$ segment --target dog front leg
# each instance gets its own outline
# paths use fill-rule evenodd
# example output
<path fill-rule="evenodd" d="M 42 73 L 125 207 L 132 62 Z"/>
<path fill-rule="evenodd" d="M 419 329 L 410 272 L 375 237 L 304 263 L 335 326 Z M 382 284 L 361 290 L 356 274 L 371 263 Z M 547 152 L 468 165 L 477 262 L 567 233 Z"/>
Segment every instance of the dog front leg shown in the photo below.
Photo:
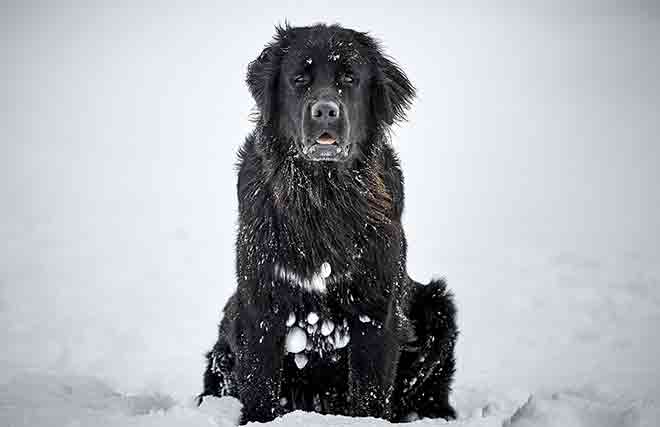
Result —
<path fill-rule="evenodd" d="M 248 329 L 241 332 L 239 349 L 236 356 L 236 369 L 235 373 L 239 398 L 243 406 L 241 424 L 254 421 L 261 422 L 267 422 L 282 414 L 282 408 L 279 403 L 282 372 L 284 352 L 283 353 L 284 330 L 280 325 L 284 325 L 284 321 L 279 322 L 273 318 L 263 318 L 250 325 Z"/>
<path fill-rule="evenodd" d="M 368 416 L 389 419 L 391 415 L 391 400 L 398 361 L 400 354 L 400 344 L 392 331 L 364 316 L 360 316 L 351 327 L 351 341 L 349 345 L 350 358 L 349 379 L 349 405 L 352 416 Z"/>

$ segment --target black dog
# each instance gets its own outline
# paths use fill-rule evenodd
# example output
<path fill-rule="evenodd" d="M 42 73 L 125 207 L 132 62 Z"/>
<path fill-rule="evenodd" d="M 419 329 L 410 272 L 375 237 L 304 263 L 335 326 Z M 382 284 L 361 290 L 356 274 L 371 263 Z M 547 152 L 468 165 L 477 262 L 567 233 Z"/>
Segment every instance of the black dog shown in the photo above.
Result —
<path fill-rule="evenodd" d="M 406 272 L 406 242 L 401 223 L 404 199 L 403 178 L 397 157 L 388 141 L 388 126 L 402 119 L 414 95 L 414 88 L 399 67 L 381 52 L 380 47 L 369 35 L 335 26 L 290 27 L 278 28 L 275 38 L 248 67 L 247 83 L 260 111 L 255 131 L 248 137 L 239 153 L 238 194 L 240 216 L 237 243 L 238 289 L 226 305 L 217 343 L 207 356 L 203 395 L 236 396 L 243 403 L 243 421 L 266 421 L 294 409 L 401 420 L 410 416 L 454 418 L 455 413 L 448 400 L 454 369 L 453 353 L 457 332 L 453 299 L 441 280 L 422 285 L 410 279 Z"/>

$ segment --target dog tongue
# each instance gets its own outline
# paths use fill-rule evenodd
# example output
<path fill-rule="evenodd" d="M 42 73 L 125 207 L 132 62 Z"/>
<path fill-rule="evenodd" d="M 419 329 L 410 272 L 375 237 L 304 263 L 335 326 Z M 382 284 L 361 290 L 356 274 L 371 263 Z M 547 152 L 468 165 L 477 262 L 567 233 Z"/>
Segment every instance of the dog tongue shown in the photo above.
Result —
<path fill-rule="evenodd" d="M 332 144 L 337 140 L 331 136 L 331 135 L 327 133 L 323 133 L 317 140 L 318 143 L 321 144 L 325 145 Z"/>

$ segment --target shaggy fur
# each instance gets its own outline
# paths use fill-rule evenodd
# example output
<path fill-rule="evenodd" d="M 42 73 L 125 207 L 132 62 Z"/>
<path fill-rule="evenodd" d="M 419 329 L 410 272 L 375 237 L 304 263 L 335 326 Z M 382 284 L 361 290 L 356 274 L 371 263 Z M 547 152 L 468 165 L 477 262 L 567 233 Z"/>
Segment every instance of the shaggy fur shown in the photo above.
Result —
<path fill-rule="evenodd" d="M 243 403 L 243 422 L 268 420 L 295 409 L 347 415 L 403 420 L 413 412 L 422 417 L 455 418 L 455 413 L 448 400 L 454 371 L 455 307 L 443 280 L 422 285 L 410 279 L 406 272 L 406 242 L 401 223 L 404 199 L 403 179 L 398 159 L 387 139 L 389 126 L 405 118 L 404 114 L 414 96 L 414 89 L 400 68 L 382 52 L 378 44 L 368 35 L 337 26 L 316 25 L 311 27 L 279 28 L 274 39 L 248 68 L 247 83 L 260 111 L 255 129 L 239 151 L 238 176 L 239 222 L 237 241 L 237 291 L 226 304 L 216 344 L 208 354 L 202 396 L 235 396 Z M 287 351 L 287 338 L 293 329 L 306 332 L 308 346 L 296 355 Z"/>

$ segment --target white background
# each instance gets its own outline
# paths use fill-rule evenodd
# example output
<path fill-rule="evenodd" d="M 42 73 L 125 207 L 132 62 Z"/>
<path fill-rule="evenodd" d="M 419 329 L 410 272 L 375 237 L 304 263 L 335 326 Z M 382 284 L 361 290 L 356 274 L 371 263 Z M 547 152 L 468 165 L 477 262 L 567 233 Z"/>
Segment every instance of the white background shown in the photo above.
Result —
<path fill-rule="evenodd" d="M 405 124 L 395 129 L 393 142 L 401 155 L 406 182 L 405 227 L 409 242 L 409 272 L 420 281 L 444 274 L 455 293 L 460 313 L 457 388 L 536 390 L 596 385 L 634 399 L 660 399 L 660 190 L 660 13 L 657 5 L 611 6 L 607 3 L 548 2 L 521 7 L 509 2 L 469 7 L 427 2 L 333 2 L 142 3 L 104 4 L 57 2 L 3 4 L 1 12 L 0 217 L 0 380 L 6 381 L 24 370 L 92 375 L 125 392 L 160 391 L 184 400 L 201 390 L 202 354 L 214 344 L 221 308 L 234 288 L 234 237 L 236 225 L 235 153 L 250 129 L 253 104 L 243 80 L 247 67 L 286 17 L 294 26 L 326 21 L 373 33 L 408 74 L 420 93 Z"/>

